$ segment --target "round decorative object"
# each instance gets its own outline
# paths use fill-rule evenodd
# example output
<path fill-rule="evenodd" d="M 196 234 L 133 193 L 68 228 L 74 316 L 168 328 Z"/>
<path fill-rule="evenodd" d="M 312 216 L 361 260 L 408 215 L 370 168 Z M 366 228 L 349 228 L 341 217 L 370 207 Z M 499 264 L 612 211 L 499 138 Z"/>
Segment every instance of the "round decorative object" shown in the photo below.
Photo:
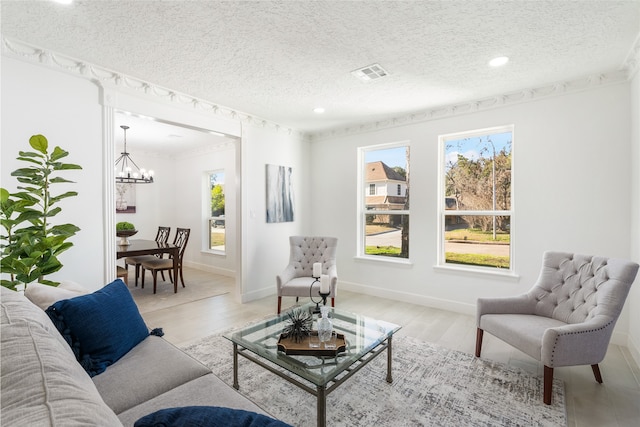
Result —
<path fill-rule="evenodd" d="M 124 245 L 130 245 L 129 239 L 128 238 L 134 235 L 139 231 L 136 230 L 118 230 L 120 231 L 116 231 L 116 236 L 121 238 L 120 239 L 119 245 L 123 246 Z"/>

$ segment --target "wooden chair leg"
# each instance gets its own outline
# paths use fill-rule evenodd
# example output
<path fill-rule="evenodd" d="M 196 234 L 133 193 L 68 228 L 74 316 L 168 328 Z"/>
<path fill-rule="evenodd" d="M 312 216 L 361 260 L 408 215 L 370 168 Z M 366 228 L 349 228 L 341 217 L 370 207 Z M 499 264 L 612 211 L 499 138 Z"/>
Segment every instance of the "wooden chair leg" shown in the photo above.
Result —
<path fill-rule="evenodd" d="M 552 398 L 553 378 L 553 370 L 555 369 L 549 367 L 545 365 L 544 368 L 544 385 L 543 402 L 550 406 Z"/>
<path fill-rule="evenodd" d="M 280 296 L 278 296 L 277 301 L 277 314 L 280 314 L 281 312 L 281 303 L 282 297 Z"/>
<path fill-rule="evenodd" d="M 480 357 L 482 344 L 483 336 L 483 330 L 479 328 L 477 328 L 476 344 L 475 355 L 476 357 Z"/>
<path fill-rule="evenodd" d="M 143 266 L 142 268 L 141 266 L 141 274 L 142 278 L 141 283 L 141 288 L 144 289 L 145 279 L 145 275 L 146 271 Z M 137 282 L 137 279 L 136 280 Z"/>
<path fill-rule="evenodd" d="M 603 382 L 600 370 L 598 364 L 595 364 L 591 365 L 595 378 L 598 383 L 603 383 Z"/>
<path fill-rule="evenodd" d="M 335 298 L 336 297 L 332 298 L 331 306 L 334 308 L 335 308 Z"/>
<path fill-rule="evenodd" d="M 138 279 L 140 275 L 141 266 L 140 264 L 136 264 L 135 267 L 135 287 L 139 286 L 138 285 Z"/>
<path fill-rule="evenodd" d="M 160 271 L 161 275 L 163 281 L 166 281 L 164 274 L 164 271 L 162 270 Z"/>
<path fill-rule="evenodd" d="M 157 270 L 150 270 L 152 271 L 153 279 L 153 293 L 156 294 L 157 280 Z"/>
<path fill-rule="evenodd" d="M 181 281 L 183 289 L 184 287 L 185 289 L 185 285 L 184 281 L 182 268 L 180 268 L 179 271 Z"/>

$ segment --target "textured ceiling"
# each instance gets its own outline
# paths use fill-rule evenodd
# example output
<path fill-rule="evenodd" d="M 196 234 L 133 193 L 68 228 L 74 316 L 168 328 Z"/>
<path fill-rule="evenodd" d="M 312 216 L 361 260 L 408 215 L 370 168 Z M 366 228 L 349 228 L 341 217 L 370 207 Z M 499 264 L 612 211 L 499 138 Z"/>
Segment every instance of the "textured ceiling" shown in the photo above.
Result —
<path fill-rule="evenodd" d="M 45 1 L 1 1 L 2 35 L 35 45 L 308 133 L 369 122 L 436 107 L 485 98 L 526 88 L 589 76 L 621 69 L 640 30 L 640 1 L 321 1 L 77 1 L 67 6 Z M 351 71 L 377 62 L 389 72 L 389 77 L 364 84 L 351 75 Z M 487 61 L 498 55 L 508 55 L 512 60 L 503 68 L 488 68 Z M 312 111 L 317 105 L 327 109 L 321 116 Z"/>

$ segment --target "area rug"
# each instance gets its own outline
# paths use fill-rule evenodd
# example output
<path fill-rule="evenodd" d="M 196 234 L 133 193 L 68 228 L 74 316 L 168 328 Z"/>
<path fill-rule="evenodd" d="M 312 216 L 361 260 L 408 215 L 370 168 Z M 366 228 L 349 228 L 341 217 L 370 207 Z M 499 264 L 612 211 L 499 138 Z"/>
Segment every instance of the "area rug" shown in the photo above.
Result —
<path fill-rule="evenodd" d="M 396 337 L 393 341 L 393 384 L 386 383 L 386 354 L 382 354 L 327 396 L 327 426 L 563 426 L 567 425 L 563 382 L 554 379 L 552 405 L 542 403 L 542 378 L 520 369 L 496 362 L 476 358 L 471 355 L 408 337 Z M 297 427 L 316 426 L 316 398 L 252 362 L 239 357 L 239 374 L 240 392 L 275 417 Z M 183 349 L 206 365 L 221 379 L 231 385 L 233 370 L 232 343 L 219 335 L 213 335 Z"/>

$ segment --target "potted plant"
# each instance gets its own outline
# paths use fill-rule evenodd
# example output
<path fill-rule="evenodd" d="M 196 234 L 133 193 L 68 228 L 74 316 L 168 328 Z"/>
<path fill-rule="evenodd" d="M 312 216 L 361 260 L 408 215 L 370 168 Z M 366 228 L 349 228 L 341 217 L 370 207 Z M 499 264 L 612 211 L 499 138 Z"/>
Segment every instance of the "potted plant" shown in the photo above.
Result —
<path fill-rule="evenodd" d="M 128 237 L 135 235 L 137 231 L 132 223 L 126 222 L 118 222 L 116 225 L 116 236 L 121 238 L 119 245 L 129 245 L 130 243 Z"/>
<path fill-rule="evenodd" d="M 69 191 L 59 194 L 52 194 L 51 188 L 54 184 L 74 182 L 56 175 L 56 172 L 83 169 L 79 165 L 60 162 L 70 153 L 56 146 L 50 154 L 48 150 L 48 140 L 42 135 L 33 135 L 29 140 L 29 144 L 36 151 L 20 151 L 17 159 L 29 165 L 11 172 L 21 185 L 17 186 L 18 191 L 12 194 L 4 188 L 0 188 L 0 201 L 2 232 L 0 249 L 2 256 L 0 272 L 10 274 L 10 280 L 1 279 L 2 286 L 15 290 L 17 285 L 30 283 L 37 280 L 41 283 L 57 287 L 58 282 L 47 280 L 43 277 L 63 268 L 57 256 L 74 245 L 67 240 L 81 230 L 73 224 L 52 224 L 50 220 L 62 211 L 57 205 L 66 198 L 77 196 L 77 191 Z"/>

